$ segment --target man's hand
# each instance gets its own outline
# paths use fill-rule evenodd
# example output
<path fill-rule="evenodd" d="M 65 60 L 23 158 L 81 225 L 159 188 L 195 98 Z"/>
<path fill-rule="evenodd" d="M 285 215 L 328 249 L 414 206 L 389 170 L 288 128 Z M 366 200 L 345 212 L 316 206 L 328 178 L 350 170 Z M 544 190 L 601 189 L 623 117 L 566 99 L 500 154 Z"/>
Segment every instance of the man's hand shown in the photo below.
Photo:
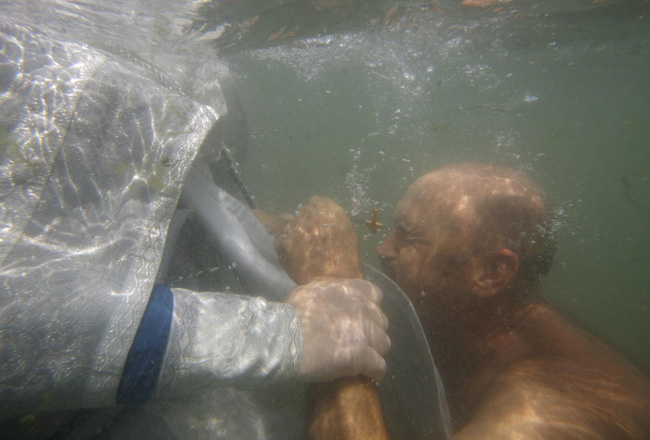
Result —
<path fill-rule="evenodd" d="M 309 381 L 339 380 L 312 386 L 310 407 L 307 425 L 307 439 L 312 440 L 338 439 L 343 440 L 365 439 L 388 440 L 388 434 L 384 423 L 376 388 L 368 378 L 379 380 L 385 376 L 386 366 L 383 357 L 390 348 L 390 341 L 386 333 L 389 321 L 380 309 L 381 291 L 371 283 L 361 280 L 360 258 L 356 234 L 345 212 L 329 198 L 313 197 L 308 204 L 301 207 L 296 216 L 285 224 L 282 233 L 276 237 L 276 250 L 285 269 L 295 282 L 302 285 L 291 292 L 287 302 L 295 307 L 300 318 L 303 342 L 303 354 L 299 372 Z"/>
<path fill-rule="evenodd" d="M 293 280 L 298 284 L 304 284 L 315 280 L 333 278 L 360 278 L 360 258 L 357 239 L 352 225 L 343 209 L 330 199 L 325 197 L 312 197 L 308 204 L 301 206 L 296 217 L 287 222 L 282 233 L 277 236 L 276 243 L 276 249 L 281 263 Z"/>
<path fill-rule="evenodd" d="M 252 212 L 265 229 L 274 239 L 278 237 L 283 232 L 284 228 L 288 222 L 294 218 L 294 216 L 289 214 L 276 215 L 263 211 L 255 209 Z"/>
<path fill-rule="evenodd" d="M 290 294 L 287 302 L 295 307 L 300 319 L 303 341 L 303 355 L 299 372 L 309 381 L 325 381 L 344 376 L 363 375 L 379 381 L 385 375 L 386 365 L 383 357 L 390 349 L 390 341 L 386 333 L 388 326 L 388 320 L 379 307 L 381 300 L 381 290 L 371 283 L 361 280 L 344 280 L 319 281 L 295 288 Z"/>

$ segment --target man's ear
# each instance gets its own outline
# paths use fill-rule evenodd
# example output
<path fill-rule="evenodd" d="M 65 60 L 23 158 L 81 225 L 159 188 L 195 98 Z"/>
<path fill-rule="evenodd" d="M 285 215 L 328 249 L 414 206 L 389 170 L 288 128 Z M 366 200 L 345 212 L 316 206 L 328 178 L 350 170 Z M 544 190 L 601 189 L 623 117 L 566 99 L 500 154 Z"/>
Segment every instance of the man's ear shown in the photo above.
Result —
<path fill-rule="evenodd" d="M 489 298 L 501 292 L 512 280 L 517 273 L 519 261 L 517 255 L 507 249 L 500 249 L 496 251 L 489 252 L 478 258 L 473 265 L 472 284 L 472 291 L 477 295 L 484 298 Z"/>

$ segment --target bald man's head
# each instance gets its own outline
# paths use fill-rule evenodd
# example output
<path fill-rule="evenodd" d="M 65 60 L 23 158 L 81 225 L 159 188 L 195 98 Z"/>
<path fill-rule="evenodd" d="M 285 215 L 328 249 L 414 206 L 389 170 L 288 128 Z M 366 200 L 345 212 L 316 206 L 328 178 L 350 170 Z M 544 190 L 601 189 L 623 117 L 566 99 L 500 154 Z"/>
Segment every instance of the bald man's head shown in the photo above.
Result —
<path fill-rule="evenodd" d="M 428 217 L 442 230 L 455 231 L 460 235 L 458 244 L 463 246 L 470 256 L 503 248 L 511 250 L 519 259 L 519 279 L 528 282 L 534 282 L 549 272 L 555 248 L 555 233 L 544 192 L 525 174 L 503 166 L 484 164 L 463 163 L 446 166 L 428 173 L 414 183 L 403 200 L 407 204 L 418 204 L 428 211 Z"/>

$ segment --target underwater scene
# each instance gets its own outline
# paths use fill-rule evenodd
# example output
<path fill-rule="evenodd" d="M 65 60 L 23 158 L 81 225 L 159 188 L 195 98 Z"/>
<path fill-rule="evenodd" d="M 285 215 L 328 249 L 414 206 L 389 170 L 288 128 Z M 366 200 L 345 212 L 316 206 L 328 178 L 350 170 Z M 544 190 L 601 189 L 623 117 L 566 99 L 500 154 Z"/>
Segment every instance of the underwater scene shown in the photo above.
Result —
<path fill-rule="evenodd" d="M 240 16 L 238 23 L 259 19 L 255 27 L 232 46 L 222 42 L 248 117 L 251 136 L 243 175 L 261 208 L 286 213 L 316 194 L 330 196 L 349 212 L 357 229 L 364 260 L 377 267 L 375 250 L 383 231 L 374 234 L 363 224 L 377 207 L 380 220 L 390 226 L 395 205 L 413 180 L 436 167 L 456 162 L 486 162 L 506 165 L 526 172 L 545 189 L 554 210 L 560 239 L 551 272 L 542 285 L 543 296 L 650 371 L 650 144 L 650 69 L 648 3 L 636 1 L 488 1 L 374 2 L 320 1 L 322 20 L 316 21 L 305 10 L 310 2 L 281 2 L 283 6 Z M 226 34 L 213 42 L 218 49 Z M 241 44 L 242 52 L 230 55 Z"/>
<path fill-rule="evenodd" d="M 0 413 L 0 437 L 23 439 L 354 439 L 609 438 L 642 439 L 650 435 L 650 19 L 650 0 L 28 0 L 0 3 Z"/>

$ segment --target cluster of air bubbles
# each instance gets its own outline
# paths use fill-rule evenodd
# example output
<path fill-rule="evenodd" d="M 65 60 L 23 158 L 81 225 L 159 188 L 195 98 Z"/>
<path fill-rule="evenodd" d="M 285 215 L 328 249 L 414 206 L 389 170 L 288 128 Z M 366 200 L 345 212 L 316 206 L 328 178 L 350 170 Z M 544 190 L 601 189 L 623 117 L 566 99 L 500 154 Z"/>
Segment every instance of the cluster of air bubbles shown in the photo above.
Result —
<path fill-rule="evenodd" d="M 567 223 L 565 217 L 565 211 L 563 207 L 559 206 L 553 209 L 551 213 L 551 218 L 549 228 L 552 233 L 556 234 L 563 228 L 567 226 Z"/>
<path fill-rule="evenodd" d="M 288 67 L 299 80 L 310 81 L 321 77 L 323 73 L 331 69 L 336 69 L 348 63 L 347 50 L 356 51 L 360 43 L 359 38 L 353 34 L 335 34 L 322 37 L 308 38 L 301 40 L 299 44 L 281 45 L 269 47 L 259 50 L 248 52 L 250 56 L 256 61 L 275 64 L 279 62 Z"/>
<path fill-rule="evenodd" d="M 202 276 L 207 273 L 207 274 L 211 274 L 220 270 L 219 266 L 212 266 L 214 267 L 209 267 L 205 270 L 198 270 L 194 272 L 188 273 L 174 277 L 168 282 L 173 285 L 178 284 L 186 280 L 191 280 Z"/>
<path fill-rule="evenodd" d="M 492 75 L 492 69 L 489 65 L 483 64 L 467 64 L 464 69 L 467 77 L 472 84 L 478 80 L 482 80 L 488 78 Z"/>
<path fill-rule="evenodd" d="M 408 165 L 408 169 L 410 173 L 410 177 L 413 178 L 414 176 L 414 168 L 411 164 L 411 160 L 407 158 L 402 158 L 401 161 L 407 165 Z M 406 180 L 406 177 L 404 177 L 403 180 Z"/>
<path fill-rule="evenodd" d="M 392 116 L 392 124 L 388 129 L 388 133 L 392 135 L 394 135 L 397 131 L 399 127 L 400 120 L 402 111 L 401 108 L 397 108 L 394 112 Z"/>
<path fill-rule="evenodd" d="M 354 165 L 350 171 L 345 175 L 345 186 L 351 197 L 351 207 L 349 211 L 351 217 L 355 217 L 364 212 L 369 210 L 371 203 L 367 196 L 366 188 L 368 183 L 368 178 L 367 174 L 360 171 L 357 165 Z"/>
<path fill-rule="evenodd" d="M 447 55 L 451 54 L 458 55 L 464 53 L 465 49 L 471 46 L 471 40 L 468 39 L 462 36 L 456 36 L 458 37 L 448 39 L 444 44 L 444 48 Z"/>
<path fill-rule="evenodd" d="M 520 162 L 522 158 L 522 152 L 520 148 L 515 141 L 515 137 L 512 133 L 507 134 L 501 133 L 495 135 L 495 139 L 494 143 L 495 153 L 499 156 L 507 159 L 514 160 Z"/>

